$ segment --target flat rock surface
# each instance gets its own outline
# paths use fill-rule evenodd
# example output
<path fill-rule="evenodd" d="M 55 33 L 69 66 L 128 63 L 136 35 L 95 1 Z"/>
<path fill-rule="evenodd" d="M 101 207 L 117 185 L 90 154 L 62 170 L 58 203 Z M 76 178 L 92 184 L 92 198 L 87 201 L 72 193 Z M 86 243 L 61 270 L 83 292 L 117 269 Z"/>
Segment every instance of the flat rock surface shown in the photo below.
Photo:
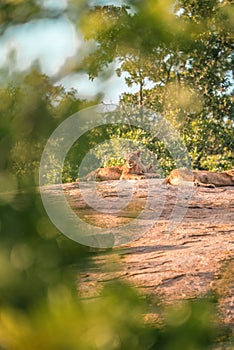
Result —
<path fill-rule="evenodd" d="M 206 188 L 186 186 L 179 188 L 164 184 L 162 178 L 136 181 L 113 181 L 98 183 L 63 184 L 63 190 L 70 205 L 80 219 L 95 230 L 99 229 L 101 240 L 97 239 L 97 247 L 90 250 L 99 253 L 92 256 L 92 264 L 78 273 L 78 278 L 80 293 L 85 297 L 96 297 L 103 285 L 114 279 L 121 279 L 126 280 L 144 292 L 158 296 L 167 303 L 183 299 L 194 298 L 207 295 L 210 291 L 215 291 L 220 295 L 219 306 L 222 319 L 226 324 L 234 324 L 234 226 L 234 187 Z M 56 185 L 47 187 L 46 191 L 56 194 L 58 189 Z M 110 242 L 116 246 L 111 249 L 104 249 L 106 236 L 107 247 Z"/>

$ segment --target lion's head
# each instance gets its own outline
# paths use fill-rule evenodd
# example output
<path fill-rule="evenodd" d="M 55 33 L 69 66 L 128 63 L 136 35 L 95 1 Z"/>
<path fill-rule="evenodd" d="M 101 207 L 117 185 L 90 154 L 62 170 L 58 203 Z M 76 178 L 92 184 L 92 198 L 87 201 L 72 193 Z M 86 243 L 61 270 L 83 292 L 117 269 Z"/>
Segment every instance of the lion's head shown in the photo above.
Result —
<path fill-rule="evenodd" d="M 136 152 L 132 152 L 127 155 L 126 159 L 126 163 L 125 163 L 128 168 L 131 169 L 137 166 L 142 163 L 141 162 L 140 158 L 141 152 L 139 151 L 134 151 Z"/>

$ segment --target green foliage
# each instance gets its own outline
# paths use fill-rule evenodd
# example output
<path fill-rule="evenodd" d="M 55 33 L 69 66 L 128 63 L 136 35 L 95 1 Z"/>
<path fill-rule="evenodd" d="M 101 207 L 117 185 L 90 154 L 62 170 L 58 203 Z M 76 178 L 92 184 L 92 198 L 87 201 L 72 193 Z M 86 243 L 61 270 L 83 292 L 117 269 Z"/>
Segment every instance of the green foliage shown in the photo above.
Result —
<path fill-rule="evenodd" d="M 39 161 L 45 144 L 52 131 L 68 116 L 91 104 L 78 99 L 74 90 L 66 91 L 60 86 L 54 86 L 47 76 L 41 74 L 36 70 L 19 74 L 13 83 L 7 84 L 2 78 L 0 93 L 0 145 L 1 149 L 0 172 L 0 348 L 5 350 L 58 349 L 109 349 L 200 349 L 212 348 L 217 340 L 215 319 L 217 314 L 212 301 L 183 302 L 167 308 L 152 304 L 148 305 L 129 285 L 119 282 L 106 285 L 99 298 L 84 301 L 79 296 L 76 283 L 76 270 L 86 271 L 90 262 L 88 249 L 62 236 L 47 217 L 37 190 Z M 86 1 L 74 0 L 72 9 L 66 13 L 74 18 L 77 3 L 82 15 L 80 21 L 86 38 L 96 40 L 95 53 L 87 57 L 82 68 L 93 78 L 112 61 L 118 58 L 122 64 L 118 73 L 129 72 L 128 85 L 138 83 L 142 90 L 140 96 L 122 96 L 164 113 L 178 126 L 194 160 L 199 156 L 202 167 L 217 167 L 217 160 L 225 168 L 233 161 L 229 143 L 232 138 L 231 97 L 228 92 L 229 84 L 227 73 L 231 67 L 230 54 L 230 33 L 232 29 L 229 12 L 226 6 L 219 7 L 218 2 L 177 2 L 185 9 L 181 16 L 175 17 L 169 9 L 172 1 L 128 1 L 130 8 L 105 7 L 87 12 Z M 107 150 L 111 143 L 113 158 L 120 151 L 121 162 L 126 143 L 120 148 L 115 138 L 128 140 L 129 147 L 141 147 L 145 158 L 151 160 L 147 150 L 157 153 L 158 159 L 154 158 L 156 168 L 171 169 L 174 164 L 165 144 L 142 129 L 129 127 L 127 120 L 123 120 L 123 126 L 107 126 L 94 129 L 81 137 L 68 154 L 63 171 L 63 181 L 70 181 L 76 177 L 77 168 L 88 151 L 96 147 L 96 155 L 104 160 L 103 165 L 114 164 L 114 158 L 109 159 Z M 44 1 L 2 0 L 0 6 L 0 33 L 4 33 L 12 25 L 29 22 L 34 19 L 61 16 L 60 12 L 46 9 Z M 161 325 L 145 323 L 144 316 L 154 305 L 162 316 Z M 47 182 L 52 183 L 57 181 L 55 169 L 58 165 L 52 159 L 53 169 L 47 175 Z M 155 84 L 153 89 L 143 90 L 148 80 Z M 218 16 L 216 22 L 212 17 L 215 12 Z M 207 137 L 201 138 L 205 129 Z M 223 148 L 226 152 L 220 157 Z M 136 119 L 141 116 L 136 113 Z"/>
<path fill-rule="evenodd" d="M 62 86 L 56 86 L 52 85 L 48 77 L 36 71 L 32 71 L 22 78 L 18 84 L 11 83 L 6 87 L 0 89 L 1 104 L 0 111 L 0 132 L 1 138 L 0 142 L 2 151 L 2 155 L 0 163 L 0 168 L 6 169 L 19 178 L 27 178 L 31 177 L 33 182 L 38 178 L 38 172 L 41 155 L 49 136 L 60 123 L 66 118 L 76 112 L 81 108 L 84 108 L 90 104 L 77 98 L 75 90 L 66 91 Z M 71 165 L 67 163 L 64 168 L 66 182 L 71 179 L 70 171 Z M 51 170 L 48 174 L 48 182 L 55 183 L 57 180 L 54 175 L 55 171 Z M 55 170 L 57 165 L 53 163 Z"/>
<path fill-rule="evenodd" d="M 125 160 L 128 153 L 137 150 L 141 151 L 142 162 L 146 165 L 152 165 L 157 173 L 163 177 L 176 166 L 179 167 L 185 167 L 190 165 L 190 161 L 188 158 L 186 149 L 180 139 L 179 135 L 175 132 L 175 128 L 169 126 L 168 122 L 161 116 L 152 110 L 143 108 L 136 106 L 130 106 L 122 104 L 115 109 L 115 124 L 105 126 L 105 133 L 102 133 L 104 128 L 100 129 L 102 137 L 100 135 L 98 144 L 93 144 L 92 154 L 99 160 L 99 166 L 103 166 L 122 165 Z"/>
<path fill-rule="evenodd" d="M 150 133 L 140 128 L 133 128 L 129 130 L 122 125 L 121 127 L 116 127 L 110 136 L 109 140 L 102 143 L 92 150 L 92 152 L 99 160 L 102 167 L 118 165 L 123 165 L 128 153 L 137 150 L 141 150 L 141 158 L 144 165 L 153 165 L 155 171 L 163 177 L 174 167 L 174 161 L 172 157 L 163 142 L 151 137 Z"/>
<path fill-rule="evenodd" d="M 56 18 L 62 15 L 63 11 L 58 8 L 56 11 L 45 5 L 47 1 L 39 0 L 41 1 L 35 0 L 1 0 L 0 7 L 0 34 L 4 33 L 7 28 L 11 26 L 22 24 L 38 19 L 45 18 L 52 18 L 50 19 Z"/>
<path fill-rule="evenodd" d="M 124 73 L 127 86 L 138 86 L 138 94 L 122 94 L 121 102 L 147 107 L 161 114 L 171 122 L 180 134 L 189 152 L 194 168 L 205 168 L 210 170 L 225 169 L 233 166 L 233 101 L 231 74 L 233 65 L 232 48 L 232 38 L 233 30 L 230 24 L 233 12 L 230 1 L 209 0 L 205 1 L 178 1 L 174 4 L 170 1 L 148 1 L 128 2 L 129 7 L 100 6 L 86 12 L 83 18 L 81 28 L 87 40 L 94 39 L 97 45 L 93 52 L 85 59 L 84 66 L 92 79 L 108 67 L 109 63 L 117 59 L 119 63 L 116 73 L 120 76 Z M 156 142 L 153 148 L 162 159 L 165 168 L 169 170 L 173 165 L 165 153 L 157 150 L 160 145 Z M 152 148 L 149 135 L 148 140 L 148 147 Z M 219 162 L 215 164 L 210 159 L 215 159 Z"/>
<path fill-rule="evenodd" d="M 17 349 L 22 350 L 41 348 L 50 350 L 55 349 L 140 349 L 179 349 L 181 344 L 201 350 L 206 349 L 216 343 L 216 325 L 213 321 L 216 316 L 214 306 L 209 300 L 199 301 L 195 303 L 185 302 L 165 309 L 156 305 L 149 299 L 149 304 L 136 293 L 135 289 L 124 283 L 119 282 L 107 284 L 99 298 L 83 300 L 78 297 L 78 292 L 74 283 L 78 267 L 83 271 L 87 270 L 89 263 L 86 249 L 60 235 L 50 222 L 43 210 L 39 196 L 30 190 L 26 192 L 24 187 L 24 193 L 1 193 L 0 212 L 1 210 L 0 293 L 0 347 L 5 350 Z M 155 324 L 145 324 L 144 316 L 153 306 L 164 317 L 163 326 Z"/>
<path fill-rule="evenodd" d="M 0 89 L 1 102 L 0 113 L 0 143 L 1 149 L 0 172 L 0 234 L 1 248 L 0 257 L 1 261 L 0 282 L 0 307 L 24 310 L 28 310 L 47 298 L 49 288 L 54 288 L 64 283 L 69 285 L 73 289 L 73 280 L 67 266 L 67 256 L 72 249 L 76 251 L 76 261 L 84 257 L 85 249 L 76 243 L 65 249 L 63 243 L 59 245 L 57 240 L 60 234 L 51 223 L 45 212 L 37 189 L 38 183 L 38 169 L 43 148 L 50 134 L 58 124 L 79 106 L 83 106 L 82 101 L 78 100 L 74 91 L 67 92 L 60 86 L 53 86 L 47 77 L 36 71 L 31 71 L 21 77 L 21 81 L 12 83 Z"/>
<path fill-rule="evenodd" d="M 147 350 L 160 349 L 164 350 L 190 349 L 205 350 L 214 346 L 216 339 L 216 327 L 214 307 L 210 301 L 182 302 L 176 305 L 160 309 L 164 320 L 163 325 L 159 326 L 144 322 L 144 315 L 147 311 L 147 305 L 132 288 L 125 284 L 118 282 L 108 284 L 103 290 L 98 299 L 81 301 L 74 296 L 68 287 L 64 284 L 49 289 L 47 301 L 28 314 L 11 308 L 5 308 L 1 309 L 0 330 L 0 346 L 5 349 L 25 350 L 38 348 L 51 350 L 64 349 L 78 349 L 82 350 L 93 349 L 98 350 L 113 349 L 126 350 L 124 349 Z"/>

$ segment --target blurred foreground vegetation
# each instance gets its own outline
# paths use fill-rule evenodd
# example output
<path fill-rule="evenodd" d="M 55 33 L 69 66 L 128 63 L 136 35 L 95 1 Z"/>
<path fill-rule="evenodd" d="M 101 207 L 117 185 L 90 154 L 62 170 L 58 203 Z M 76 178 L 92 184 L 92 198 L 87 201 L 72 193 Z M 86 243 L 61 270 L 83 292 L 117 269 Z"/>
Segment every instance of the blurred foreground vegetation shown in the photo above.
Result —
<path fill-rule="evenodd" d="M 210 298 L 192 301 L 186 301 L 167 307 L 138 294 L 133 288 L 120 282 L 107 284 L 98 298 L 89 300 L 79 299 L 79 286 L 77 282 L 78 264 L 82 266 L 82 270 L 88 269 L 91 255 L 89 249 L 62 236 L 51 223 L 44 210 L 37 188 L 38 166 L 42 149 L 47 136 L 58 122 L 65 117 L 68 110 L 76 109 L 79 101 L 81 107 L 85 103 L 74 99 L 73 92 L 65 92 L 59 89 L 59 93 L 64 95 L 57 106 L 50 105 L 50 95 L 44 100 L 40 92 L 44 83 L 48 83 L 48 78 L 33 72 L 26 77 L 21 90 L 9 86 L 4 92 L 8 94 L 4 101 L 12 105 L 1 116 L 2 147 L 1 168 L 0 218 L 1 247 L 0 254 L 0 349 L 7 350 L 46 349 L 72 349 L 108 349 L 152 349 L 168 350 L 192 349 L 202 350 L 216 348 L 220 341 L 230 342 L 231 331 L 220 325 L 216 307 L 218 302 Z M 145 314 L 154 312 L 162 316 L 160 322 L 145 322 Z M 30 102 L 34 97 L 35 105 L 39 100 L 39 105 L 34 111 L 26 99 L 30 94 Z M 31 87 L 27 90 L 27 79 L 36 84 L 38 94 Z M 58 119 L 54 118 L 51 110 L 60 108 L 63 113 L 57 113 Z"/>
<path fill-rule="evenodd" d="M 14 195 L 10 192 L 1 194 L 0 210 L 1 215 L 0 284 L 0 348 L 4 350 L 49 349 L 83 350 L 92 349 L 143 349 L 177 350 L 184 349 L 215 349 L 221 341 L 230 344 L 226 349 L 231 349 L 231 330 L 222 326 L 219 320 L 216 298 L 207 297 L 200 300 L 176 302 L 170 306 L 165 306 L 150 298 L 139 294 L 130 286 L 120 281 L 107 283 L 98 298 L 89 299 L 79 298 L 79 285 L 77 281 L 78 265 L 84 271 L 88 271 L 91 254 L 86 248 L 60 235 L 47 218 L 41 204 L 39 195 L 30 189 L 25 189 Z M 145 322 L 145 316 L 154 313 L 159 316 L 160 322 L 154 321 Z"/>
<path fill-rule="evenodd" d="M 34 67 L 26 72 L 12 72 L 11 64 L 2 69 L 0 96 L 0 268 L 0 349 L 6 350 L 49 349 L 79 350 L 94 349 L 153 349 L 168 350 L 185 349 L 198 350 L 214 348 L 219 340 L 228 339 L 229 333 L 220 328 L 214 301 L 209 299 L 177 304 L 171 307 L 158 306 L 152 301 L 148 302 L 128 285 L 119 282 L 107 285 L 99 298 L 92 300 L 81 300 L 76 282 L 76 264 L 81 264 L 88 269 L 90 253 L 88 249 L 63 237 L 50 222 L 42 205 L 38 190 L 38 170 L 41 154 L 49 135 L 66 118 L 79 110 L 100 101 L 81 101 L 74 90 L 66 91 L 62 86 L 53 84 L 49 78 Z M 179 130 L 195 165 L 209 169 L 224 169 L 232 166 L 233 117 L 231 113 L 232 94 L 228 77 L 231 70 L 230 38 L 232 29 L 228 1 L 183 2 L 176 2 L 184 8 L 183 15 L 174 21 L 172 14 L 168 15 L 167 8 L 170 2 L 155 1 L 140 2 L 128 1 L 129 8 L 101 7 L 90 10 L 85 1 L 70 1 L 64 10 L 47 9 L 44 1 L 2 0 L 0 6 L 0 35 L 4 34 L 8 28 L 42 18 L 52 19 L 64 15 L 62 10 L 76 26 L 78 17 L 86 40 L 97 43 L 95 54 L 85 58 L 84 62 L 72 66 L 73 71 L 86 70 L 92 79 L 105 70 L 114 59 L 118 58 L 120 63 L 118 74 L 129 72 L 127 84 L 139 84 L 139 94 L 122 95 L 121 100 L 156 110 L 169 118 Z M 139 130 L 130 130 L 126 127 L 122 129 L 116 128 L 95 130 L 84 138 L 71 152 L 64 167 L 63 181 L 73 181 L 77 175 L 77 168 L 87 151 L 102 141 L 125 136 L 138 146 L 139 141 L 164 160 L 162 167 L 167 171 L 174 167 L 166 148 Z M 144 316 L 153 309 L 164 315 L 161 324 L 145 322 Z M 165 83 L 155 85 L 152 89 L 145 89 L 145 81 L 159 77 Z M 107 146 L 97 150 L 96 155 L 107 160 Z M 48 183 L 57 182 L 52 173 L 48 173 Z M 110 152 L 117 155 L 118 145 L 114 142 Z M 94 20 L 96 25 L 88 25 Z M 174 95 L 175 91 L 179 93 L 179 97 Z"/>

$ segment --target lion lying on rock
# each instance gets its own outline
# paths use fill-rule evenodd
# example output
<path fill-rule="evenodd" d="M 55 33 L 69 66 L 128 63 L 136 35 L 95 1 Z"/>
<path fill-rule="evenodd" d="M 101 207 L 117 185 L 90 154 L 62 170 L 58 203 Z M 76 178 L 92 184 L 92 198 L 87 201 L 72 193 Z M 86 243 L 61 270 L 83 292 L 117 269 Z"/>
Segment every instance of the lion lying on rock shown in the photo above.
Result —
<path fill-rule="evenodd" d="M 136 151 L 130 153 L 126 158 L 126 163 L 122 166 L 115 166 L 103 168 L 99 168 L 91 172 L 84 177 L 76 180 L 81 181 L 94 181 L 121 180 L 136 180 L 148 178 L 159 178 L 160 176 L 154 172 L 152 165 L 146 167 L 142 164 L 140 156 L 141 151 Z"/>
<path fill-rule="evenodd" d="M 179 185 L 185 183 L 193 182 L 197 186 L 209 187 L 234 186 L 234 169 L 226 171 L 218 172 L 214 172 L 203 170 L 195 170 L 191 171 L 184 169 L 174 169 L 167 177 L 165 181 L 168 184 L 175 185 Z"/>

